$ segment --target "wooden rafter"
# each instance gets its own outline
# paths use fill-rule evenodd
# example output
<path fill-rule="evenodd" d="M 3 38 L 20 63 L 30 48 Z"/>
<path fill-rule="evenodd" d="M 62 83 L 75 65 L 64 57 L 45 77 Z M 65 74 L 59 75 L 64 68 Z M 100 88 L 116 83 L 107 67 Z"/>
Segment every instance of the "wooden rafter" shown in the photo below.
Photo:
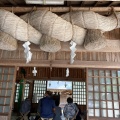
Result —
<path fill-rule="evenodd" d="M 0 5 L 3 5 L 4 6 L 4 5 L 9 5 L 9 6 L 16 5 L 17 4 L 17 7 L 18 5 L 22 5 L 23 6 L 23 5 L 26 6 L 25 0 L 0 0 Z M 71 4 L 71 7 L 72 5 L 76 5 L 77 6 L 79 5 L 79 2 L 82 2 L 82 4 L 85 4 L 85 5 L 81 5 L 81 6 L 87 6 L 91 2 L 95 0 L 89 1 L 89 0 L 72 0 L 72 1 L 71 0 L 65 0 L 65 4 L 64 4 L 65 7 L 67 5 L 67 2 L 69 4 L 71 1 L 73 4 Z M 101 6 L 104 6 L 107 7 L 107 5 L 109 5 L 109 4 L 105 4 L 108 3 L 109 0 L 103 0 Z M 118 0 L 115 1 L 116 4 L 116 6 L 119 6 L 120 1 Z M 94 7 L 94 4 L 89 5 L 92 7 Z M 30 6 L 34 6 L 34 4 L 30 4 Z M 77 4 L 74 4 L 74 2 L 77 2 Z M 101 0 L 98 0 L 99 3 Z M 59 6 L 58 4 L 57 6 Z M 112 0 L 109 1 L 112 1 Z M 39 5 L 36 5 L 39 6 Z M 114 0 L 113 0 L 114 1 Z M 2 1 L 2 2 L 1 2 Z M 97 2 L 97 1 L 96 1 Z M 97 6 L 97 5 L 96 6 Z"/>
<path fill-rule="evenodd" d="M 37 8 L 37 10 L 46 10 L 51 10 L 51 12 L 69 12 L 70 8 L 71 7 L 17 7 L 13 7 L 13 12 L 16 13 L 22 13 L 31 12 L 32 8 L 34 10 L 36 10 L 36 9 Z M 96 12 L 108 12 L 112 10 L 112 8 L 110 7 L 72 7 L 73 12 L 74 11 L 78 10 L 78 11 L 82 10 L 86 11 L 90 10 Z M 2 9 L 9 10 L 7 11 L 12 11 L 12 7 L 0 7 Z M 120 12 L 120 7 L 114 7 L 114 9 L 116 12 Z"/>

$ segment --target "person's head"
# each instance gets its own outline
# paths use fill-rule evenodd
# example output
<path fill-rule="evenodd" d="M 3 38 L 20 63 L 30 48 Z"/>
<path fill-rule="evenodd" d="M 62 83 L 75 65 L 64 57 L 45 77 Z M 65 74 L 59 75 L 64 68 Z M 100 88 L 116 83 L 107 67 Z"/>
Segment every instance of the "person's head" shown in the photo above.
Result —
<path fill-rule="evenodd" d="M 50 91 L 46 91 L 45 96 L 47 96 L 51 97 L 52 96 L 52 92 Z"/>
<path fill-rule="evenodd" d="M 73 103 L 73 99 L 70 97 L 68 97 L 67 100 L 68 103 Z"/>

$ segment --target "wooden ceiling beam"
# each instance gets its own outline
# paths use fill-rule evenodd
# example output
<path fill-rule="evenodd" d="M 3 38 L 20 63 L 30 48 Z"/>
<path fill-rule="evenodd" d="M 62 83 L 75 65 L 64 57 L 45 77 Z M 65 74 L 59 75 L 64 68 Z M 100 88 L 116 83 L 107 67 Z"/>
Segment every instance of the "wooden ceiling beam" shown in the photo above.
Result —
<path fill-rule="evenodd" d="M 35 67 L 33 66 L 42 67 L 51 67 L 52 64 L 52 67 L 65 68 L 120 68 L 120 63 L 118 62 L 113 62 L 97 61 L 82 61 L 74 60 L 76 61 L 72 64 L 70 64 L 69 60 L 57 60 L 50 62 L 52 61 L 46 60 L 33 60 L 29 63 L 27 65 L 25 60 L 13 60 L 3 59 L 5 60 L 0 60 L 0 65 L 7 66 L 13 66 L 26 67 L 24 66 L 31 67 Z"/>
<path fill-rule="evenodd" d="M 13 12 L 16 13 L 22 13 L 31 12 L 32 8 L 34 10 L 36 10 L 36 9 L 37 8 L 37 10 L 47 10 L 51 10 L 51 12 L 69 12 L 70 8 L 71 7 L 4 7 L 0 7 L 0 9 L 4 9 L 10 11 L 12 11 L 13 8 Z M 86 11 L 90 10 L 96 12 L 108 12 L 112 10 L 112 8 L 110 7 L 72 7 L 72 11 L 78 11 L 76 10 L 81 11 L 82 10 Z M 119 11 L 120 13 L 120 7 L 114 7 L 114 9 L 117 13 Z"/>
<path fill-rule="evenodd" d="M 84 46 L 77 45 L 76 48 L 77 49 L 76 52 L 120 52 L 120 45 L 119 47 L 120 43 L 120 40 L 107 40 L 107 46 L 105 48 L 98 50 L 86 50 L 84 47 Z M 69 42 L 61 42 L 61 50 L 58 51 L 61 51 L 70 52 L 70 47 L 69 49 L 70 45 Z M 30 46 L 31 50 L 36 51 L 41 51 L 39 47 L 39 45 L 31 44 Z M 23 43 L 19 43 L 18 46 L 18 50 L 24 50 L 24 48 L 22 46 Z M 51 55 L 55 56 L 54 55 L 54 54 L 50 54 Z M 50 57 L 48 54 L 48 58 L 50 58 Z"/>

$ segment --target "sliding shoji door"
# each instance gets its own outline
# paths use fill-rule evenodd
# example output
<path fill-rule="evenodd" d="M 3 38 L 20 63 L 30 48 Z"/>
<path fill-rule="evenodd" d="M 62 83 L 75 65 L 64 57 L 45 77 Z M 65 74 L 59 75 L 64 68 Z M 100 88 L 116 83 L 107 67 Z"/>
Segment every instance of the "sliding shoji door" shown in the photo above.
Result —
<path fill-rule="evenodd" d="M 30 84 L 26 83 L 25 83 L 24 93 L 23 97 L 24 101 L 27 97 L 28 99 L 29 94 L 29 90 Z M 19 96 L 20 84 L 18 83 L 16 83 L 16 87 L 15 100 L 16 104 L 18 101 Z"/>
<path fill-rule="evenodd" d="M 81 82 L 77 81 L 79 82 L 75 82 L 71 83 L 73 84 L 72 88 L 73 94 L 73 102 L 78 104 L 81 110 L 84 114 L 83 116 L 84 120 L 87 120 L 86 112 L 87 108 L 85 107 L 87 107 L 86 94 L 86 82 L 84 81 L 79 81 Z"/>
<path fill-rule="evenodd" d="M 86 83 L 84 82 L 73 82 L 73 102 L 78 104 L 81 105 L 86 105 Z"/>
<path fill-rule="evenodd" d="M 120 116 L 120 72 L 119 70 L 101 69 L 88 69 L 88 102 L 88 110 L 89 118 L 93 120 L 112 120 L 118 119 Z"/>
<path fill-rule="evenodd" d="M 11 113 L 13 100 L 15 86 L 15 82 L 16 72 L 15 67 L 1 67 L 0 65 L 0 120 L 10 120 Z"/>
<path fill-rule="evenodd" d="M 34 84 L 33 97 L 33 103 L 38 103 L 41 98 L 43 98 L 47 88 L 47 82 L 46 81 L 38 80 L 34 80 Z"/>

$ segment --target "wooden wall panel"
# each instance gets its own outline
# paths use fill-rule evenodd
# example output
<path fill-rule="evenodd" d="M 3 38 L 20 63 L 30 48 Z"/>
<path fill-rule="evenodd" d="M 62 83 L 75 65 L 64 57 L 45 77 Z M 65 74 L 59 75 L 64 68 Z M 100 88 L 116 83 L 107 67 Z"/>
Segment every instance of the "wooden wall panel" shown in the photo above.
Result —
<path fill-rule="evenodd" d="M 47 80 L 51 79 L 54 80 L 58 79 L 61 80 L 67 80 L 71 81 L 69 80 L 85 81 L 85 74 L 86 74 L 84 69 L 78 69 L 76 68 L 77 69 L 73 68 L 74 69 L 70 68 L 69 71 L 69 75 L 70 76 L 66 77 L 66 68 L 53 68 L 51 69 L 46 67 L 42 68 L 41 66 L 41 68 L 39 67 L 35 68 L 37 69 L 37 73 L 36 76 L 33 76 L 32 69 L 33 71 L 33 67 L 24 67 L 24 69 L 26 72 L 25 78 L 28 79 L 35 80 L 39 79 L 38 80 L 42 79 Z M 21 68 L 19 68 L 19 70 L 17 72 L 17 79 L 18 81 L 21 77 L 22 79 Z"/>
<path fill-rule="evenodd" d="M 76 52 L 75 60 L 86 61 L 101 61 L 116 62 L 120 62 L 120 52 Z M 56 60 L 70 60 L 70 52 L 64 51 L 60 51 L 50 55 L 49 53 L 42 51 L 32 51 L 33 55 L 32 57 L 32 61 L 35 61 L 40 62 L 40 60 L 51 60 L 49 61 Z M 24 57 L 24 53 L 23 50 L 10 51 L 0 50 L 0 63 L 2 59 L 3 60 L 15 60 L 16 62 L 20 60 L 22 61 L 22 60 L 26 61 Z"/>
<path fill-rule="evenodd" d="M 118 118 L 108 118 L 96 117 L 89 117 L 89 120 L 118 120 Z"/>
<path fill-rule="evenodd" d="M 107 32 L 104 33 L 106 39 L 115 40 L 120 40 L 120 29 L 118 28 L 119 29 L 115 29 L 111 31 Z"/>
<path fill-rule="evenodd" d="M 8 117 L 6 116 L 0 116 L 0 120 L 8 120 Z"/>
<path fill-rule="evenodd" d="M 24 77 L 28 79 L 33 79 L 31 80 L 35 79 L 33 80 L 38 79 L 45 78 L 49 78 L 50 70 L 49 69 L 51 68 L 45 68 L 47 67 L 43 68 L 36 68 L 37 72 L 36 77 L 35 75 L 34 77 L 32 72 L 34 68 L 32 67 L 23 67 L 25 68 L 21 68 L 25 70 L 25 74 L 26 73 Z M 20 67 L 19 70 L 17 72 L 17 76 L 18 80 L 20 78 L 22 78 L 21 69 Z"/>

